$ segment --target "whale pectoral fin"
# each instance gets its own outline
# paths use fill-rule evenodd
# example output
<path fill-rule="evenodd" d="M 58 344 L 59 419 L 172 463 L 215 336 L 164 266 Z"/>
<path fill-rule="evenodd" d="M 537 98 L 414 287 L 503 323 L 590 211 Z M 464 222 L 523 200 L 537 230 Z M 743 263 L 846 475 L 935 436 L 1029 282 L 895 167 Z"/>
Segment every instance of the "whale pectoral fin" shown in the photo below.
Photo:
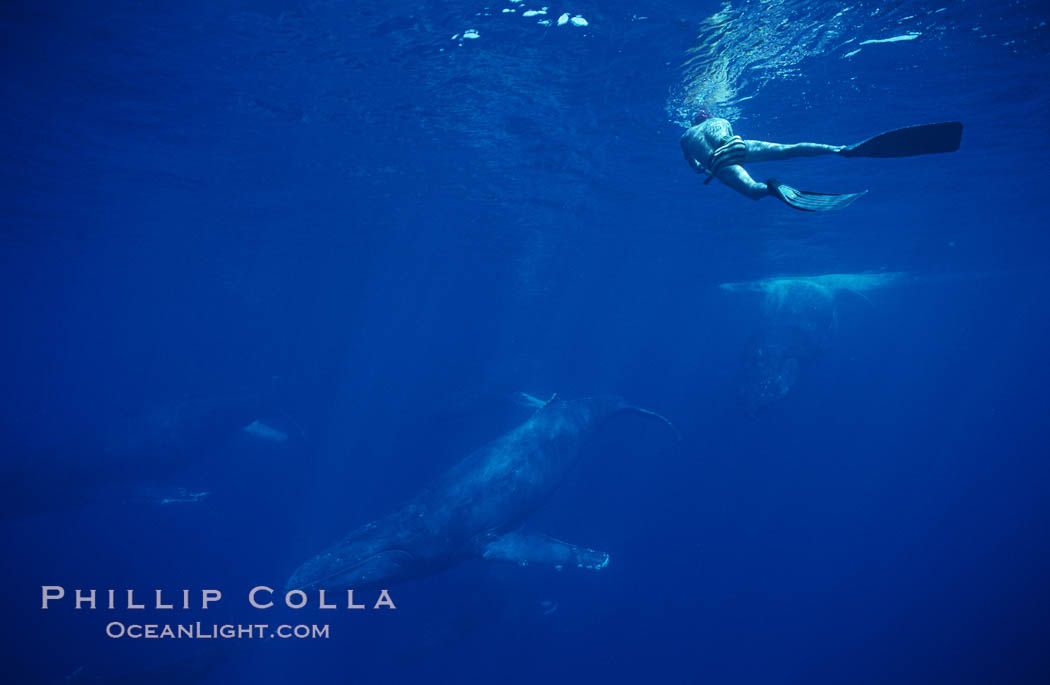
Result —
<path fill-rule="evenodd" d="M 544 401 L 529 394 L 524 392 L 517 392 L 511 397 L 515 403 L 525 407 L 536 409 L 543 409 L 557 399 L 558 395 L 554 393 L 549 400 Z"/>
<path fill-rule="evenodd" d="M 289 437 L 287 433 L 276 428 L 260 420 L 256 419 L 249 424 L 241 428 L 241 431 L 257 439 L 274 442 L 286 442 Z"/>
<path fill-rule="evenodd" d="M 608 564 L 609 555 L 603 552 L 570 544 L 545 535 L 512 532 L 490 541 L 482 550 L 481 555 L 482 559 L 515 563 L 520 565 L 541 564 L 557 568 L 572 567 L 596 570 L 603 568 Z"/>
<path fill-rule="evenodd" d="M 538 409 L 543 407 L 546 403 L 542 400 L 534 396 L 524 392 L 517 392 L 512 395 L 512 401 L 516 404 L 528 408 Z"/>

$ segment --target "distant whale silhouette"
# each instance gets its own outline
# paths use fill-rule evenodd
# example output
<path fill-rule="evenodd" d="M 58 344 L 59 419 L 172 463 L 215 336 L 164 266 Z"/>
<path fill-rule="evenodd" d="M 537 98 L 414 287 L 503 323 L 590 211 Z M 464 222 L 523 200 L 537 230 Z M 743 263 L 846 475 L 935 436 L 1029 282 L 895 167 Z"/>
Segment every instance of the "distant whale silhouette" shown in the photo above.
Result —
<path fill-rule="evenodd" d="M 777 299 L 782 299 L 794 285 L 801 284 L 825 290 L 831 293 L 844 290 L 860 293 L 897 284 L 910 278 L 910 274 L 903 272 L 874 272 L 853 274 L 845 273 L 835 273 L 819 275 L 811 275 L 779 276 L 750 281 L 725 283 L 718 285 L 721 289 L 733 292 L 753 292 L 762 293 Z"/>
<path fill-rule="evenodd" d="M 118 422 L 14 459 L 6 458 L 0 469 L 0 518 L 71 509 L 102 501 L 146 501 L 159 503 L 198 502 L 209 494 L 205 490 L 190 491 L 170 483 L 172 478 L 192 464 L 200 462 L 238 433 L 268 442 L 283 443 L 288 440 L 288 434 L 273 427 L 260 418 L 266 415 L 271 403 L 255 395 L 228 395 L 184 399 L 158 407 L 148 413 Z"/>
<path fill-rule="evenodd" d="M 595 397 L 568 401 L 555 398 L 540 407 L 529 420 L 465 458 L 395 513 L 360 527 L 322 553 L 303 563 L 285 584 L 288 590 L 375 588 L 434 574 L 470 558 L 597 570 L 606 566 L 610 558 L 606 553 L 564 542 L 547 536 L 520 532 L 519 527 L 548 499 L 580 457 L 581 447 L 597 428 L 613 418 L 633 414 L 657 422 L 673 431 L 670 422 L 657 414 L 625 404 L 619 397 Z"/>
<path fill-rule="evenodd" d="M 748 348 L 743 381 L 740 386 L 740 395 L 749 411 L 756 411 L 781 399 L 794 387 L 801 370 L 823 354 L 837 327 L 838 315 L 838 295 L 843 292 L 855 293 L 866 300 L 865 292 L 898 284 L 911 277 L 907 273 L 897 272 L 851 274 L 841 273 L 806 276 L 780 276 L 752 281 L 720 284 L 719 288 L 736 293 L 756 293 L 762 295 L 762 324 L 755 342 Z"/>

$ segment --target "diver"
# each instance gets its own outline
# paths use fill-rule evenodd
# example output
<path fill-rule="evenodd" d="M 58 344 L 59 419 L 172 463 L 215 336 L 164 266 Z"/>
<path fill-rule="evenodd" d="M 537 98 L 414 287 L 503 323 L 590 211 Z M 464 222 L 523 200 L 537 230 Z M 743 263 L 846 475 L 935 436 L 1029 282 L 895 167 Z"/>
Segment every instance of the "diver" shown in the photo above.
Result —
<path fill-rule="evenodd" d="M 805 211 L 825 211 L 844 208 L 866 193 L 832 194 L 797 190 L 772 178 L 763 183 L 753 179 L 742 164 L 829 155 L 852 157 L 899 157 L 957 150 L 961 141 L 962 123 L 952 122 L 910 127 L 884 133 L 855 145 L 841 146 L 813 143 L 780 144 L 754 140 L 746 140 L 735 134 L 729 121 L 715 116 L 706 108 L 700 108 L 692 119 L 692 126 L 682 135 L 680 142 L 686 161 L 695 172 L 708 174 L 705 184 L 715 178 L 739 193 L 754 200 L 769 196 L 776 197 L 792 207 Z"/>

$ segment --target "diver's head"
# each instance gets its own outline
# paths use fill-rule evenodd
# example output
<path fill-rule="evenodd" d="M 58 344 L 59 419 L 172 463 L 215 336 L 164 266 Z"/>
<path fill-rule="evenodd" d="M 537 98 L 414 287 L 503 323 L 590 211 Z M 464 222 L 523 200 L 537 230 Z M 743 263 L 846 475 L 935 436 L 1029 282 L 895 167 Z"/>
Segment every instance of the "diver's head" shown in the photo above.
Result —
<path fill-rule="evenodd" d="M 695 113 L 692 119 L 691 124 L 694 126 L 698 125 L 704 121 L 714 116 L 706 107 L 700 107 Z"/>

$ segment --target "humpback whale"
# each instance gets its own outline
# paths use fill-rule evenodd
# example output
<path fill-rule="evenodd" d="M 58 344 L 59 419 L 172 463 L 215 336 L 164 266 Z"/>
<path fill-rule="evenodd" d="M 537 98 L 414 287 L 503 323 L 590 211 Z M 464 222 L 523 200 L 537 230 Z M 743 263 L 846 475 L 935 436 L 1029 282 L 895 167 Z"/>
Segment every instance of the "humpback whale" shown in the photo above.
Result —
<path fill-rule="evenodd" d="M 519 528 L 551 495 L 579 459 L 582 445 L 598 428 L 616 416 L 637 415 L 675 431 L 669 422 L 658 414 L 623 403 L 620 397 L 593 397 L 568 401 L 554 397 L 522 424 L 466 457 L 397 511 L 354 530 L 343 539 L 301 565 L 286 582 L 286 590 L 344 589 L 384 587 L 398 582 L 428 576 L 470 559 L 477 559 L 598 570 L 608 565 L 608 554 L 543 535 L 523 532 Z"/>

